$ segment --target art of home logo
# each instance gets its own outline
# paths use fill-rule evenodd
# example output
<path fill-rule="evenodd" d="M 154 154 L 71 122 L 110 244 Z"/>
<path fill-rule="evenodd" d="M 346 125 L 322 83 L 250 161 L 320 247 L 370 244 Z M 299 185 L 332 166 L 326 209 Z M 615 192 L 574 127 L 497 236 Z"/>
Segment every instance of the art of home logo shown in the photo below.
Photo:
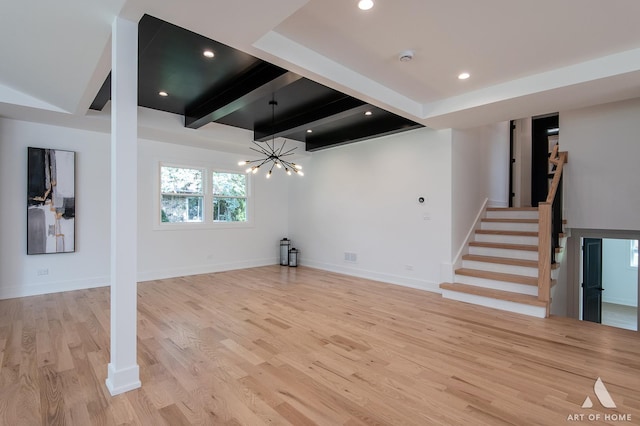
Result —
<path fill-rule="evenodd" d="M 609 413 L 573 413 L 568 415 L 567 421 L 596 421 L 631 422 L 631 414 Z M 613 399 L 609 393 L 600 377 L 598 377 L 594 385 L 594 391 L 598 401 L 604 407 L 608 409 L 615 409 L 616 405 Z M 590 397 L 587 395 L 581 407 L 587 409 L 593 408 L 594 404 Z"/>

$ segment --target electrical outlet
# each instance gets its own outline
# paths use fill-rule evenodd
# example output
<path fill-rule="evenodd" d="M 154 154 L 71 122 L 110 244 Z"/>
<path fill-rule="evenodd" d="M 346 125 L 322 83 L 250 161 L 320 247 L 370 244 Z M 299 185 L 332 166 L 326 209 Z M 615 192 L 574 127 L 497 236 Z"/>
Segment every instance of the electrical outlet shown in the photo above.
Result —
<path fill-rule="evenodd" d="M 357 254 L 355 253 L 349 252 L 345 252 L 344 255 L 344 261 L 354 263 L 358 262 L 357 261 Z"/>
<path fill-rule="evenodd" d="M 38 269 L 37 271 L 37 275 L 40 276 L 45 276 L 49 274 L 49 272 L 48 268 L 44 268 L 46 269 Z"/>

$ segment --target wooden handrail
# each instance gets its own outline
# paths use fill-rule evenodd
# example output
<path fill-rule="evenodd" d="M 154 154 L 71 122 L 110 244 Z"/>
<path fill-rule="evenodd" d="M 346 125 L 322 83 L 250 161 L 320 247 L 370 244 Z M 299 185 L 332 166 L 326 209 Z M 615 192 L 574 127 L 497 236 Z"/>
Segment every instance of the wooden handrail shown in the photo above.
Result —
<path fill-rule="evenodd" d="M 546 201 L 548 203 L 553 203 L 553 201 L 557 192 L 564 165 L 567 161 L 567 152 L 561 152 L 555 157 L 550 157 L 549 162 L 556 165 L 552 182 Z M 554 152 L 557 152 L 557 144 L 554 148 Z"/>
<path fill-rule="evenodd" d="M 546 303 L 546 316 L 549 316 L 551 297 L 550 298 L 551 282 L 552 242 L 552 206 L 559 187 L 564 165 L 567 161 L 567 152 L 558 152 L 558 146 L 556 145 L 553 150 L 549 159 L 549 162 L 556 165 L 551 186 L 545 202 L 539 203 L 538 209 L 539 217 L 538 242 L 539 248 L 538 271 L 538 299 Z"/>

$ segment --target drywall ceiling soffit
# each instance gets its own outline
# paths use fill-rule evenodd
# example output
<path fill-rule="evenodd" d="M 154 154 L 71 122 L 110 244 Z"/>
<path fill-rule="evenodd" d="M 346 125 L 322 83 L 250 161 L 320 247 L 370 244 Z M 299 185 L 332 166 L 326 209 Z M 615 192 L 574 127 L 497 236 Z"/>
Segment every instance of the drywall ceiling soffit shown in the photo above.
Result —
<path fill-rule="evenodd" d="M 618 54 L 632 54 L 640 45 L 640 31 L 635 19 L 640 13 L 640 1 L 626 0 L 613 4 L 592 0 L 517 2 L 505 0 L 442 2 L 426 2 L 418 0 L 377 1 L 373 9 L 363 13 L 350 3 L 337 0 L 312 0 L 256 43 L 256 47 L 275 57 L 284 57 L 302 70 L 351 94 L 358 92 L 370 97 L 368 101 L 432 127 L 439 127 L 443 121 L 458 127 L 467 127 L 476 120 L 467 120 L 469 108 L 479 109 L 486 105 L 485 119 L 499 121 L 512 114 L 525 115 L 529 110 L 521 99 L 534 93 L 544 94 L 549 110 L 557 110 L 553 104 L 558 98 L 552 92 L 566 86 L 584 82 L 592 62 Z M 610 76 L 593 76 L 592 80 L 599 85 L 602 80 L 640 69 L 635 60 L 630 71 L 628 64 L 610 62 L 604 65 Z M 398 60 L 399 52 L 412 49 L 416 54 L 411 62 L 403 63 Z M 563 73 L 550 73 L 574 66 L 579 73 L 567 79 Z M 565 103 L 573 108 L 584 106 L 577 97 Z M 464 82 L 456 76 L 463 71 L 469 71 L 473 76 Z M 499 102 L 484 92 L 499 90 Z M 532 91 L 525 86 L 540 76 Z M 501 90 L 505 85 L 512 85 L 511 94 Z"/>
<path fill-rule="evenodd" d="M 610 75 L 570 81 L 556 77 L 528 91 L 521 88 L 535 76 L 640 49 L 640 31 L 635 18 L 640 15 L 640 2 L 633 0 L 602 1 L 598 0 L 577 0 L 522 2 L 507 0 L 428 2 L 417 0 L 376 1 L 375 8 L 365 14 L 358 11 L 354 1 L 330 0 L 275 0 L 271 2 L 208 0 L 186 0 L 182 2 L 146 0 L 70 0 L 54 4 L 26 0 L 5 4 L 0 19 L 0 37 L 13 42 L 1 44 L 0 83 L 0 102 L 15 106 L 16 111 L 26 111 L 24 104 L 82 115 L 109 71 L 109 37 L 114 16 L 120 16 L 136 21 L 146 13 L 217 41 L 394 114 L 431 127 L 467 127 L 530 114 L 561 109 L 561 105 L 573 108 L 623 99 L 633 92 L 635 73 L 638 69 L 609 68 Z M 396 59 L 399 51 L 413 48 L 415 55 L 413 62 L 401 63 Z M 454 77 L 463 69 L 471 72 L 472 78 L 462 83 Z M 305 54 L 288 55 L 283 39 Z M 576 86 L 590 92 L 588 96 L 570 88 Z M 630 85 L 626 91 L 619 84 L 623 79 Z M 526 103 L 535 98 L 535 109 Z M 500 91 L 509 84 L 514 91 Z M 19 91 L 21 101 L 13 104 Z"/>

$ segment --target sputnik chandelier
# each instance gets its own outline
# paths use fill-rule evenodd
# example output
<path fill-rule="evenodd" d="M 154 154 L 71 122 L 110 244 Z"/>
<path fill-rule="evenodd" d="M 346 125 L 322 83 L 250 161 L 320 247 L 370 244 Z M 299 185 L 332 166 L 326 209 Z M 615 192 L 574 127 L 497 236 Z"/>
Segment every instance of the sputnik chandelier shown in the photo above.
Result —
<path fill-rule="evenodd" d="M 269 103 L 272 107 L 272 139 L 263 145 L 253 140 L 254 147 L 249 148 L 265 157 L 255 160 L 249 160 L 241 161 L 237 164 L 241 166 L 250 165 L 246 170 L 247 173 L 252 173 L 256 174 L 262 166 L 269 169 L 266 175 L 267 179 L 271 177 L 274 168 L 284 169 L 287 175 L 297 174 L 303 177 L 304 173 L 301 171 L 302 166 L 292 162 L 287 161 L 282 157 L 287 157 L 293 155 L 297 147 L 285 150 L 285 145 L 286 141 L 283 141 L 281 145 L 277 147 L 275 141 L 275 107 L 278 103 L 273 99 Z"/>

